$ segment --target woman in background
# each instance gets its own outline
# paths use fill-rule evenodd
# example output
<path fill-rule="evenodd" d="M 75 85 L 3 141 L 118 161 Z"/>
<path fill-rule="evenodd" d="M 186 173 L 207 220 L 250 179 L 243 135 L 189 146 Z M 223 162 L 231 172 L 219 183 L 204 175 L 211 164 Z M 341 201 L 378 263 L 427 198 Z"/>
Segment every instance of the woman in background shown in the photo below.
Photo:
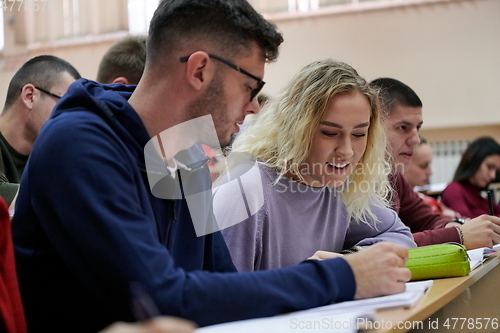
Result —
<path fill-rule="evenodd" d="M 256 160 L 239 163 L 235 169 L 246 163 L 246 172 L 239 177 L 215 189 L 214 212 L 220 227 L 231 226 L 222 230 L 235 264 L 239 271 L 248 271 L 284 267 L 302 262 L 319 250 L 338 253 L 356 246 L 366 246 L 381 241 L 397 243 L 410 248 L 415 246 L 411 233 L 394 211 L 386 207 L 389 188 L 387 177 L 389 170 L 385 158 L 386 139 L 382 125 L 377 94 L 350 65 L 330 59 L 310 63 L 296 75 L 280 94 L 271 99 L 252 125 L 235 140 L 229 159 L 243 155 L 252 156 Z M 321 259 L 334 254 L 321 252 L 314 256 Z"/>
<path fill-rule="evenodd" d="M 465 151 L 455 173 L 453 180 L 445 189 L 442 194 L 442 200 L 444 204 L 466 217 L 473 218 L 483 214 L 489 214 L 489 205 L 488 200 L 484 191 L 488 186 L 496 177 L 497 170 L 500 170 L 500 145 L 493 139 L 489 137 L 480 137 L 472 142 Z M 500 216 L 500 205 L 494 202 L 492 207 L 494 211 L 493 215 Z"/>
<path fill-rule="evenodd" d="M 420 137 L 420 144 L 415 149 L 410 166 L 406 169 L 404 174 L 411 186 L 415 187 L 418 186 L 424 186 L 429 184 L 432 173 L 431 162 L 432 164 L 433 153 L 432 148 L 425 138 Z M 455 221 L 461 221 L 462 217 L 461 214 L 451 209 L 435 198 L 420 192 L 418 194 L 426 204 L 430 206 L 435 214 L 445 215 L 458 220 Z"/>

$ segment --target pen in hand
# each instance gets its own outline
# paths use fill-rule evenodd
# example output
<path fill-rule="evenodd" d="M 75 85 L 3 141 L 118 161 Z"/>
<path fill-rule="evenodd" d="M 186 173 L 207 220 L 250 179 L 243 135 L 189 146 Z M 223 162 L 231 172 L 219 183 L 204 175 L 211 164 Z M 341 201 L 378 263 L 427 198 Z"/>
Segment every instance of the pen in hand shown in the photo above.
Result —
<path fill-rule="evenodd" d="M 160 312 L 157 307 L 154 301 L 144 288 L 143 285 L 137 282 L 133 282 L 130 284 L 131 302 L 131 309 L 133 314 L 137 321 L 144 321 L 160 315 Z"/>
<path fill-rule="evenodd" d="M 493 195 L 492 190 L 487 190 L 487 196 L 489 208 L 489 215 L 495 215 L 494 207 L 493 202 Z"/>

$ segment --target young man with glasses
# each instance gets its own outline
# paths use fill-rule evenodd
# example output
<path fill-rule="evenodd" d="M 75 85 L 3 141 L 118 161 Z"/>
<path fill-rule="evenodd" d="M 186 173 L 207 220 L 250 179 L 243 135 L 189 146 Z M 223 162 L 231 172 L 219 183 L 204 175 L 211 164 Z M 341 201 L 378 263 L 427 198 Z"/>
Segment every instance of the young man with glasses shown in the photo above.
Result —
<path fill-rule="evenodd" d="M 403 291 L 411 273 L 403 266 L 408 252 L 402 247 L 385 243 L 346 257 L 322 261 L 312 260 L 289 268 L 250 273 L 237 273 L 220 232 L 196 234 L 192 212 L 184 199 L 161 199 L 152 193 L 187 194 L 185 186 L 192 171 L 203 170 L 203 165 L 190 166 L 175 162 L 174 158 L 178 152 L 198 142 L 227 146 L 246 114 L 258 111 L 256 93 L 262 87 L 265 61 L 275 61 L 283 37 L 244 0 L 163 0 L 154 14 L 148 36 L 146 69 L 137 87 L 103 85 L 83 79 L 73 84 L 38 138 L 24 177 L 13 222 L 13 231 L 20 284 L 30 332 L 94 332 L 117 320 L 131 321 L 155 314 L 174 315 L 192 320 L 201 326 L 242 319 L 268 316 L 354 298 L 362 298 Z M 130 292 L 131 286 L 141 285 L 142 297 Z M 150 156 L 159 158 L 160 164 L 147 165 Z M 148 293 L 153 302 L 140 302 Z M 151 186 L 150 180 L 159 176 L 158 183 Z M 144 151 L 150 142 L 154 149 Z"/>
<path fill-rule="evenodd" d="M 0 117 L 0 194 L 9 205 L 13 206 L 14 199 L 18 191 L 20 179 L 35 140 L 42 126 L 49 117 L 53 107 L 65 92 L 70 84 L 81 77 L 77 70 L 67 62 L 57 57 L 46 55 L 35 57 L 26 62 L 15 74 L 10 82 L 4 107 Z"/>

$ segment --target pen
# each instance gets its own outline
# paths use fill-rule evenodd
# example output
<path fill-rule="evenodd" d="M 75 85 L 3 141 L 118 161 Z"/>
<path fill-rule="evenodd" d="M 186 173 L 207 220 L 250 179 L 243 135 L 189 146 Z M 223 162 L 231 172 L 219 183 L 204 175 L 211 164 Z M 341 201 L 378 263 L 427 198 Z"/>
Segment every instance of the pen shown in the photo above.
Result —
<path fill-rule="evenodd" d="M 489 214 L 491 215 L 495 215 L 495 213 L 493 203 L 493 195 L 492 190 L 487 190 L 487 196 L 489 208 Z"/>
<path fill-rule="evenodd" d="M 151 297 L 146 291 L 142 284 L 135 282 L 130 283 L 131 301 L 131 306 L 132 312 L 137 321 L 144 321 L 160 315 L 160 313 L 154 301 Z"/>

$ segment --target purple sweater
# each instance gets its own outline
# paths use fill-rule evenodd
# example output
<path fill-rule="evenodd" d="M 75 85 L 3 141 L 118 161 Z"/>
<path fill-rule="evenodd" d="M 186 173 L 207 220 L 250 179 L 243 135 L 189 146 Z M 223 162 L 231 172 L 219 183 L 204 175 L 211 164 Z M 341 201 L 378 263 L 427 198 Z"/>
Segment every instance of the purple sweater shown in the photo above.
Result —
<path fill-rule="evenodd" d="M 222 230 L 235 264 L 239 271 L 261 270 L 289 266 L 302 262 L 319 250 L 338 252 L 356 245 L 369 245 L 382 241 L 397 243 L 409 248 L 416 247 L 410 231 L 400 220 L 394 211 L 379 203 L 371 209 L 381 222 L 370 221 L 375 227 L 354 220 L 348 221 L 346 208 L 335 188 L 314 188 L 296 182 L 284 177 L 274 186 L 277 174 L 274 170 L 263 166 L 256 167 L 241 177 L 244 190 L 245 206 L 239 203 L 242 196 L 238 186 L 221 186 L 216 190 L 214 200 L 214 212 L 220 225 L 231 225 L 234 219 L 253 210 L 257 212 L 239 223 Z M 248 207 L 255 207 L 256 194 L 262 187 L 264 196 L 262 206 L 257 210 Z M 261 183 L 255 182 L 257 169 L 260 169 Z"/>

